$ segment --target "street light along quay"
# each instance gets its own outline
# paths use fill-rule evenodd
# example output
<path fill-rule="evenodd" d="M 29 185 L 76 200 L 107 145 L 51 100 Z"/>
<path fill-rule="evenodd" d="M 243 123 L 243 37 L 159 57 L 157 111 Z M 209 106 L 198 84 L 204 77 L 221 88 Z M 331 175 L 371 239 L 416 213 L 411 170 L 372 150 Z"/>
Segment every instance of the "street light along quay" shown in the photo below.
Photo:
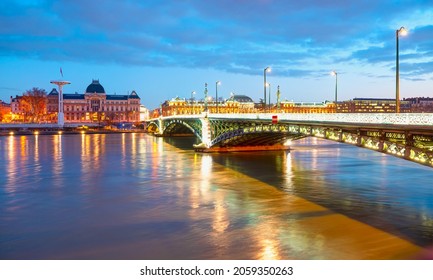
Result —
<path fill-rule="evenodd" d="M 208 101 L 207 103 L 208 99 L 208 94 L 207 83 L 205 83 L 205 89 L 204 93 L 205 99 L 204 97 L 205 106 L 204 111 L 207 112 L 208 110 Z"/>
<path fill-rule="evenodd" d="M 400 28 L 401 29 L 396 30 L 396 113 L 400 113 L 400 102 L 399 83 L 399 35 L 404 36 L 408 33 L 404 26 Z"/>
<path fill-rule="evenodd" d="M 268 107 L 270 111 L 271 105 L 271 83 L 268 82 L 267 85 L 269 87 L 268 96 Z"/>
<path fill-rule="evenodd" d="M 217 114 L 219 112 L 218 109 L 218 85 L 222 84 L 221 83 L 220 81 L 216 81 L 216 110 Z"/>
<path fill-rule="evenodd" d="M 271 71 L 271 68 L 270 67 L 266 67 L 264 70 L 264 92 L 263 109 L 264 113 L 266 110 L 266 85 L 267 87 L 266 78 L 266 73 Z"/>
<path fill-rule="evenodd" d="M 193 97 L 196 93 L 197 92 L 193 91 L 191 93 L 191 102 L 192 106 L 191 113 L 194 114 L 195 114 L 194 107 L 194 97 Z"/>
<path fill-rule="evenodd" d="M 338 73 L 336 71 L 332 71 L 331 74 L 333 76 L 335 76 L 335 105 L 337 109 L 337 87 Z"/>

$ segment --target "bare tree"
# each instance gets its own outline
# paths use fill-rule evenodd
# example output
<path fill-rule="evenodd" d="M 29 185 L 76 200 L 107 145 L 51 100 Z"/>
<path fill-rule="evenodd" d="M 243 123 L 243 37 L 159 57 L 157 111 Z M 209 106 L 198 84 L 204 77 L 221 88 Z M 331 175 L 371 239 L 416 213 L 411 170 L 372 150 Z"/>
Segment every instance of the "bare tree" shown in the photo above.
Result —
<path fill-rule="evenodd" d="M 47 98 L 47 94 L 45 90 L 34 87 L 34 88 L 25 92 L 20 100 L 20 106 L 23 113 L 25 117 L 25 119 L 31 122 L 38 122 L 41 118 L 46 112 Z"/>
<path fill-rule="evenodd" d="M 9 110 L 10 112 L 10 108 L 8 108 L 5 106 L 3 106 L 1 99 L 0 102 L 0 122 L 2 122 L 8 112 Z"/>

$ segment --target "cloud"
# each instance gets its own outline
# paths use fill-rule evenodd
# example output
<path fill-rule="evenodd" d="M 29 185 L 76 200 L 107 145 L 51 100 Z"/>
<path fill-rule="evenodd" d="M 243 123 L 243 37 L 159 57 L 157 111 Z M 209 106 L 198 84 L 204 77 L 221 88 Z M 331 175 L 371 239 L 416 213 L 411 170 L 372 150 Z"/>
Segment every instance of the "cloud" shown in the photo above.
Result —
<path fill-rule="evenodd" d="M 393 1 L 371 1 L 368 6 L 360 1 L 350 1 L 342 6 L 341 1 L 324 0 L 290 1 L 263 0 L 259 1 L 139 1 L 93 1 L 81 0 L 41 1 L 8 1 L 0 3 L 0 55 L 4 57 L 10 56 L 35 58 L 51 61 L 61 60 L 66 61 L 105 63 L 114 63 L 122 65 L 138 65 L 158 67 L 193 67 L 254 75 L 260 75 L 263 67 L 270 65 L 279 70 L 275 74 L 303 77 L 312 77 L 320 75 L 319 71 L 346 64 L 375 65 L 391 71 L 395 57 L 395 22 L 404 16 L 426 14 L 419 11 L 432 11 L 428 1 L 399 1 L 399 6 Z M 409 78 L 430 72 L 433 59 L 432 26 L 419 21 L 411 35 L 402 42 L 401 58 L 410 60 L 410 70 L 404 74 Z M 397 8 L 405 5 L 405 9 Z"/>

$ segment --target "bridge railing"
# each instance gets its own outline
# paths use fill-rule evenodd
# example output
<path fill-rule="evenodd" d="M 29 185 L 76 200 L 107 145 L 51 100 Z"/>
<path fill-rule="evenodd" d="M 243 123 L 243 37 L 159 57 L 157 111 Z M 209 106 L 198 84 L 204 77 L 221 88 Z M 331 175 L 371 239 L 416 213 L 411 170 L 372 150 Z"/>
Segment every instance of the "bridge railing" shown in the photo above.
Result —
<path fill-rule="evenodd" d="M 283 121 L 299 121 L 314 122 L 345 123 L 380 124 L 410 125 L 433 126 L 433 113 L 409 113 L 395 114 L 385 113 L 381 114 L 371 113 L 341 113 L 319 114 L 321 113 L 313 114 L 300 114 L 278 113 L 254 114 L 207 114 L 207 117 L 213 119 L 241 119 L 250 120 L 254 119 L 261 120 L 271 120 L 273 116 L 278 116 L 278 120 Z M 199 115 L 180 115 L 163 117 L 163 119 L 184 118 L 201 118 L 206 116 L 206 114 Z"/>
<path fill-rule="evenodd" d="M 207 118 L 218 119 L 246 119 L 271 120 L 273 116 L 278 116 L 278 121 L 296 121 L 317 122 L 340 123 L 380 124 L 406 125 L 427 126 L 433 126 L 433 113 L 403 113 L 399 114 L 387 113 L 319 113 L 306 114 L 286 113 L 268 113 L 262 114 L 252 113 L 250 114 L 207 114 Z M 185 118 L 198 118 L 205 117 L 206 113 L 201 115 L 179 115 L 163 117 L 162 119 Z"/>
<path fill-rule="evenodd" d="M 258 118 L 271 119 L 273 115 L 277 115 L 279 120 L 295 121 L 324 122 L 347 123 L 377 124 L 385 124 L 408 125 L 433 125 L 433 114 L 431 113 L 426 114 L 418 113 L 391 114 L 387 113 L 333 113 L 329 114 L 318 113 L 314 114 L 259 114 Z M 249 116 L 243 116 L 246 118 Z M 244 117 L 238 116 L 242 118 Z"/>

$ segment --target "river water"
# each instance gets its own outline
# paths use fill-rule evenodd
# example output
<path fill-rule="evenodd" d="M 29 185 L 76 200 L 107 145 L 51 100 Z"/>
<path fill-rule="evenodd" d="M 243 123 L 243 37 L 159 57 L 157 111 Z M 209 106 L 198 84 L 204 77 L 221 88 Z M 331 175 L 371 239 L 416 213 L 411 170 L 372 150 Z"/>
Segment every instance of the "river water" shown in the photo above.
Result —
<path fill-rule="evenodd" d="M 214 154 L 195 153 L 191 148 L 195 139 L 186 137 L 165 139 L 138 133 L 121 134 L 6 136 L 0 138 L 0 259 L 405 259 L 418 258 L 421 249 L 433 244 L 433 169 L 390 156 L 344 144 L 311 138 L 293 141 L 291 151 Z"/>

